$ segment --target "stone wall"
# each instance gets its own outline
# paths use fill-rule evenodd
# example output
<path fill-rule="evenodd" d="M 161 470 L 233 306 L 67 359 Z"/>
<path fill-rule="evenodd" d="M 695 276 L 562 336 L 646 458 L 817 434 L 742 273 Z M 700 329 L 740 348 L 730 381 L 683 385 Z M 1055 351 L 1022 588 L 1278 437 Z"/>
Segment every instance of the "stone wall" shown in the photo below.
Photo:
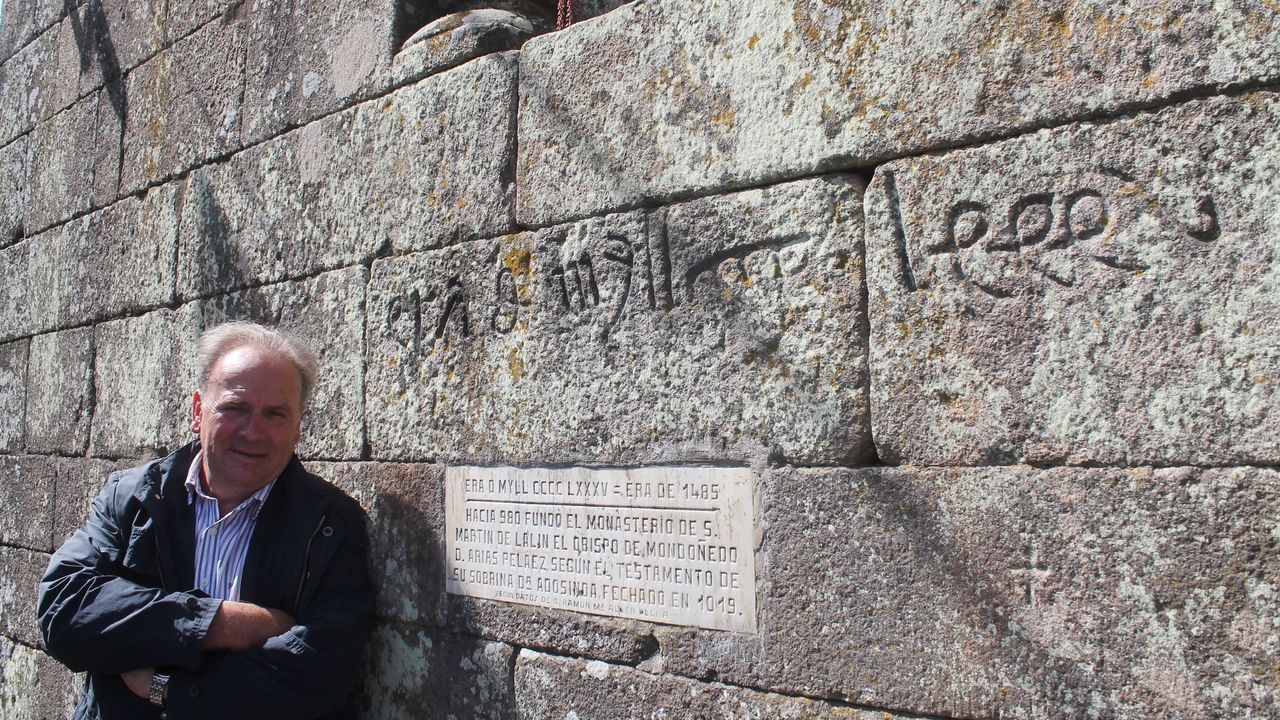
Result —
<path fill-rule="evenodd" d="M 75 528 L 107 472 L 183 444 L 194 372 L 189 349 L 203 327 L 234 317 L 282 324 L 317 344 L 325 367 L 299 449 L 311 468 L 348 490 L 370 513 L 379 601 L 361 699 L 365 718 L 1276 717 L 1280 702 L 1280 10 L 1273 0 L 894 3 L 868 0 L 666 0 L 581 3 L 583 22 L 553 33 L 546 18 L 493 10 L 445 18 L 399 47 L 410 12 L 395 0 L 5 0 L 0 38 L 0 717 L 65 717 L 79 681 L 44 654 L 34 620 L 35 585 L 52 550 Z M 748 466 L 756 476 L 755 633 L 726 632 L 533 607 L 445 593 L 445 467 L 674 466 Z"/>

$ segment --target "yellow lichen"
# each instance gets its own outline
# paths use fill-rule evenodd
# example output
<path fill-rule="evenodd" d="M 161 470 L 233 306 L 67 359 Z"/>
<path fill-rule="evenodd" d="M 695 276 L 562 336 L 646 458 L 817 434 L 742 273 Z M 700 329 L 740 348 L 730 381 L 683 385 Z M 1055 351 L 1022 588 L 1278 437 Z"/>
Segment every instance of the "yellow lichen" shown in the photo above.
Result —
<path fill-rule="evenodd" d="M 510 350 L 507 363 L 508 369 L 514 382 L 519 382 L 525 374 L 525 364 L 519 354 L 519 346 Z"/>
<path fill-rule="evenodd" d="M 727 129 L 732 129 L 736 123 L 736 113 L 730 109 L 726 109 L 712 117 L 712 122 L 723 126 Z"/>
<path fill-rule="evenodd" d="M 531 272 L 532 253 L 526 248 L 520 247 L 512 247 L 505 255 L 503 259 L 504 264 L 510 271 L 514 275 L 521 278 L 527 278 Z"/>

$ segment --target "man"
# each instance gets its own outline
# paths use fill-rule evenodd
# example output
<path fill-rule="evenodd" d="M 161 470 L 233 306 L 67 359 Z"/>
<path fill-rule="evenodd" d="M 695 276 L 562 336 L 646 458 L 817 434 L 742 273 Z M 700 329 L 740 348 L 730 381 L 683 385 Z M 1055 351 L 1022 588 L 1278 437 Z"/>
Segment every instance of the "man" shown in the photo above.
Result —
<path fill-rule="evenodd" d="M 39 619 L 48 652 L 74 670 L 90 673 L 75 718 L 163 718 L 286 719 L 354 716 L 348 700 L 367 635 L 373 593 L 367 578 L 365 516 L 350 497 L 304 470 L 294 455 L 302 414 L 318 372 L 314 353 L 298 340 L 259 325 L 237 322 L 210 329 L 199 341 L 199 388 L 193 395 L 191 427 L 199 439 L 162 459 L 112 475 L 92 506 L 88 520 L 53 556 L 40 588 Z"/>

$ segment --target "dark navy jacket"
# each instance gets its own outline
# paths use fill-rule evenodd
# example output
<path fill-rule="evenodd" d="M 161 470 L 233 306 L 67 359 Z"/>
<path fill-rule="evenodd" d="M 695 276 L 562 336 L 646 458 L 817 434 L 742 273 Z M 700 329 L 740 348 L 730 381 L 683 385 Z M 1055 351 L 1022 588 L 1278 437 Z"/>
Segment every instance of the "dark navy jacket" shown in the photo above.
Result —
<path fill-rule="evenodd" d="M 299 624 L 258 647 L 239 652 L 203 652 L 202 645 L 219 602 L 194 589 L 195 518 L 184 483 L 199 443 L 193 443 L 160 460 L 112 474 L 94 503 L 87 522 L 54 554 L 40 587 L 38 614 L 48 653 L 74 670 L 89 672 L 85 696 L 74 716 L 78 719 L 150 718 L 172 720 L 215 718 L 234 720 L 355 717 L 348 697 L 356 679 L 369 629 L 372 593 L 367 573 L 367 534 L 365 516 L 357 504 L 338 489 L 306 471 L 294 456 L 262 506 L 244 565 L 240 600 L 289 612 Z M 165 713 L 130 693 L 118 673 L 148 665 L 172 674 Z"/>

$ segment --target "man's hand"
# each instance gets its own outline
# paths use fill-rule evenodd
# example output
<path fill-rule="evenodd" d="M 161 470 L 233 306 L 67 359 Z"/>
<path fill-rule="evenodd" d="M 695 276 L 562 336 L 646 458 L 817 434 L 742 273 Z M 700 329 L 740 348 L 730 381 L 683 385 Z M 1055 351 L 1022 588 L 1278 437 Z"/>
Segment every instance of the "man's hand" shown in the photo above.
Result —
<path fill-rule="evenodd" d="M 295 619 L 284 611 L 236 601 L 223 601 L 210 626 L 204 645 L 204 650 L 224 650 L 241 651 L 258 645 L 270 638 L 284 633 L 296 624 Z"/>
<path fill-rule="evenodd" d="M 150 689 L 150 684 L 154 674 L 154 668 L 150 667 L 146 667 L 126 672 L 121 674 L 122 679 L 126 685 L 134 694 L 143 699 L 149 699 Z"/>

